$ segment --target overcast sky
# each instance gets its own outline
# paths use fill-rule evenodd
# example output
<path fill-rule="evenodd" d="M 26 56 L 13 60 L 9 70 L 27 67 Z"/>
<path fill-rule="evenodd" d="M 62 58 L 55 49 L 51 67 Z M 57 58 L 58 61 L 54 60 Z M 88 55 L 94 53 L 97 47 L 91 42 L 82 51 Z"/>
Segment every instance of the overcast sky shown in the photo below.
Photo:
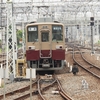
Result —
<path fill-rule="evenodd" d="M 30 2 L 32 0 L 11 0 L 14 2 Z M 6 2 L 8 0 L 3 0 L 3 2 Z M 0 0 L 0 1 L 1 1 L 2 0 Z"/>
<path fill-rule="evenodd" d="M 32 2 L 30 1 L 36 2 L 40 2 L 44 1 L 45 2 L 49 2 L 54 1 L 52 2 L 57 1 L 64 1 L 62 0 L 11 0 L 14 2 Z M 6 2 L 8 0 L 3 0 L 3 2 Z M 0 0 L 0 1 L 1 1 L 2 0 Z"/>

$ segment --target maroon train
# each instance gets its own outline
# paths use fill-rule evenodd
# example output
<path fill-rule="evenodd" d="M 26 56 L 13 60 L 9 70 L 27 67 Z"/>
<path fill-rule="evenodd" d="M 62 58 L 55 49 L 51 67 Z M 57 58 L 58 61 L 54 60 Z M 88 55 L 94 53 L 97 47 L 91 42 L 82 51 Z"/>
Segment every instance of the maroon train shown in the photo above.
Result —
<path fill-rule="evenodd" d="M 54 22 L 50 20 L 48 22 L 48 20 L 44 18 L 45 19 L 42 19 L 34 23 L 29 23 L 31 24 L 26 25 L 26 59 L 28 67 L 35 68 L 36 68 L 37 71 L 46 70 L 58 70 L 62 69 L 65 64 L 65 42 L 64 29 L 64 25 L 62 23 Z"/>

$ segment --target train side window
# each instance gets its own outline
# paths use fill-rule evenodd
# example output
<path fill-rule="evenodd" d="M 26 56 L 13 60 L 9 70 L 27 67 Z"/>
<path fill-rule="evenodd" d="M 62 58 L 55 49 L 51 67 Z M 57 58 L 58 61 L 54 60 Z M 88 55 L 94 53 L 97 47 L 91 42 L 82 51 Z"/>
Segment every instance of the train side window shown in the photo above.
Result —
<path fill-rule="evenodd" d="M 48 42 L 49 40 L 49 33 L 47 32 L 42 32 L 41 35 L 41 41 L 44 42 Z"/>

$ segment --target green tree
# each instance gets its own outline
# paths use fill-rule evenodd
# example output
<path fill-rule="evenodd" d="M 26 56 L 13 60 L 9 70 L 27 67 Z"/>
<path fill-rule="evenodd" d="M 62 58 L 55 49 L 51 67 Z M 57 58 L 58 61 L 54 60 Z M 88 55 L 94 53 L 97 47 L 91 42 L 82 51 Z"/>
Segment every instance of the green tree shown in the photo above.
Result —
<path fill-rule="evenodd" d="M 98 44 L 100 44 L 100 40 L 98 40 Z"/>
<path fill-rule="evenodd" d="M 0 39 L 0 50 L 2 47 L 2 41 Z"/>
<path fill-rule="evenodd" d="M 22 41 L 22 30 L 17 30 L 17 44 L 18 46 L 21 45 L 20 42 L 21 39 Z"/>

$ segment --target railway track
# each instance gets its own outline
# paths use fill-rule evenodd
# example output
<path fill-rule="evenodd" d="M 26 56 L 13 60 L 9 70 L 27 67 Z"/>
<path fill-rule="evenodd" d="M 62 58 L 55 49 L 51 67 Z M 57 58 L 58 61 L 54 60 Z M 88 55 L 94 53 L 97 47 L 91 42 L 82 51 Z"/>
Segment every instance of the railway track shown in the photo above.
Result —
<path fill-rule="evenodd" d="M 2 63 L 2 66 L 6 66 L 6 54 L 0 54 L 0 66 Z M 21 59 L 23 54 L 22 51 L 22 49 L 19 49 L 18 52 L 18 59 Z M 10 59 L 9 62 L 10 64 Z"/>
<path fill-rule="evenodd" d="M 6 58 L 6 54 L 0 54 L 0 59 L 2 59 Z"/>
<path fill-rule="evenodd" d="M 97 66 L 91 63 L 84 58 L 83 53 L 84 52 L 81 52 L 79 48 L 77 48 L 76 52 L 74 48 L 73 53 L 73 59 L 77 64 L 90 73 L 100 79 L 100 68 Z"/>
<path fill-rule="evenodd" d="M 37 95 L 39 99 L 40 100 L 50 100 L 48 99 L 47 99 L 43 93 L 45 90 L 45 93 L 48 89 L 54 87 L 55 85 L 57 89 L 55 90 L 59 91 L 59 97 L 61 94 L 61 98 L 64 98 L 64 100 L 71 100 L 73 99 L 69 96 L 67 94 L 63 89 L 61 84 L 59 80 L 55 74 L 54 77 L 51 79 L 47 81 L 51 81 L 45 86 L 45 84 L 42 88 L 42 83 L 43 85 L 45 81 L 46 83 L 45 79 L 39 78 L 39 76 L 36 80 L 36 82 L 35 80 L 32 84 L 32 96 L 34 97 L 34 95 Z M 13 100 L 22 100 L 28 99 L 30 96 L 30 86 L 30 85 L 23 88 L 10 92 L 6 94 L 6 96 L 7 100 L 11 100 L 10 99 L 12 100 L 11 98 L 13 98 Z M 4 99 L 3 98 L 3 95 L 0 95 L 0 100 Z M 33 87 L 33 86 L 37 86 L 35 87 Z M 33 85 L 36 84 L 38 85 Z"/>
<path fill-rule="evenodd" d="M 46 90 L 53 85 L 56 81 L 54 80 L 48 85 L 40 89 L 40 85 L 41 81 L 44 81 L 42 79 L 38 79 L 37 82 L 37 86 L 36 90 L 32 91 L 32 96 L 36 95 L 37 93 L 39 96 L 41 100 L 41 96 L 43 98 L 42 93 L 41 92 L 45 90 Z M 22 100 L 26 99 L 30 97 L 30 92 L 28 93 L 23 95 L 15 98 L 14 100 Z M 32 88 L 32 90 L 33 90 L 33 89 Z M 44 99 L 44 100 L 45 100 L 46 99 Z M 42 100 L 43 100 L 43 99 L 42 99 Z"/>
<path fill-rule="evenodd" d="M 61 83 L 57 77 L 56 78 L 57 82 L 60 95 L 66 100 L 72 100 L 72 98 L 66 93 L 62 87 Z"/>
<path fill-rule="evenodd" d="M 13 95 L 15 95 L 24 94 L 24 93 L 27 94 L 29 94 L 25 91 L 28 91 L 28 93 L 30 89 L 30 85 L 23 87 L 19 89 L 9 92 L 5 94 L 6 98 L 9 100 L 10 97 L 11 99 Z M 32 87 L 35 86 L 35 85 L 37 82 L 39 78 L 39 76 L 38 76 L 35 81 L 32 82 Z M 3 98 L 3 95 L 0 95 L 0 100 L 4 99 Z M 21 100 L 19 99 L 17 99 L 17 100 Z M 27 93 L 25 93 L 25 92 L 26 92 Z M 15 100 L 16 100 L 16 99 L 15 99 Z"/>
<path fill-rule="evenodd" d="M 54 76 L 54 82 L 46 87 L 47 88 L 49 89 L 50 85 L 51 86 L 55 84 L 57 86 L 57 90 L 63 99 L 64 97 L 64 100 L 71 100 L 73 99 L 69 96 L 68 95 L 63 89 L 61 84 L 59 80 L 55 74 Z M 42 93 L 41 88 L 41 83 L 39 79 L 38 84 L 38 92 L 41 99 L 42 100 L 49 100 L 45 98 Z M 49 86 L 49 87 L 48 87 L 48 86 Z"/>

